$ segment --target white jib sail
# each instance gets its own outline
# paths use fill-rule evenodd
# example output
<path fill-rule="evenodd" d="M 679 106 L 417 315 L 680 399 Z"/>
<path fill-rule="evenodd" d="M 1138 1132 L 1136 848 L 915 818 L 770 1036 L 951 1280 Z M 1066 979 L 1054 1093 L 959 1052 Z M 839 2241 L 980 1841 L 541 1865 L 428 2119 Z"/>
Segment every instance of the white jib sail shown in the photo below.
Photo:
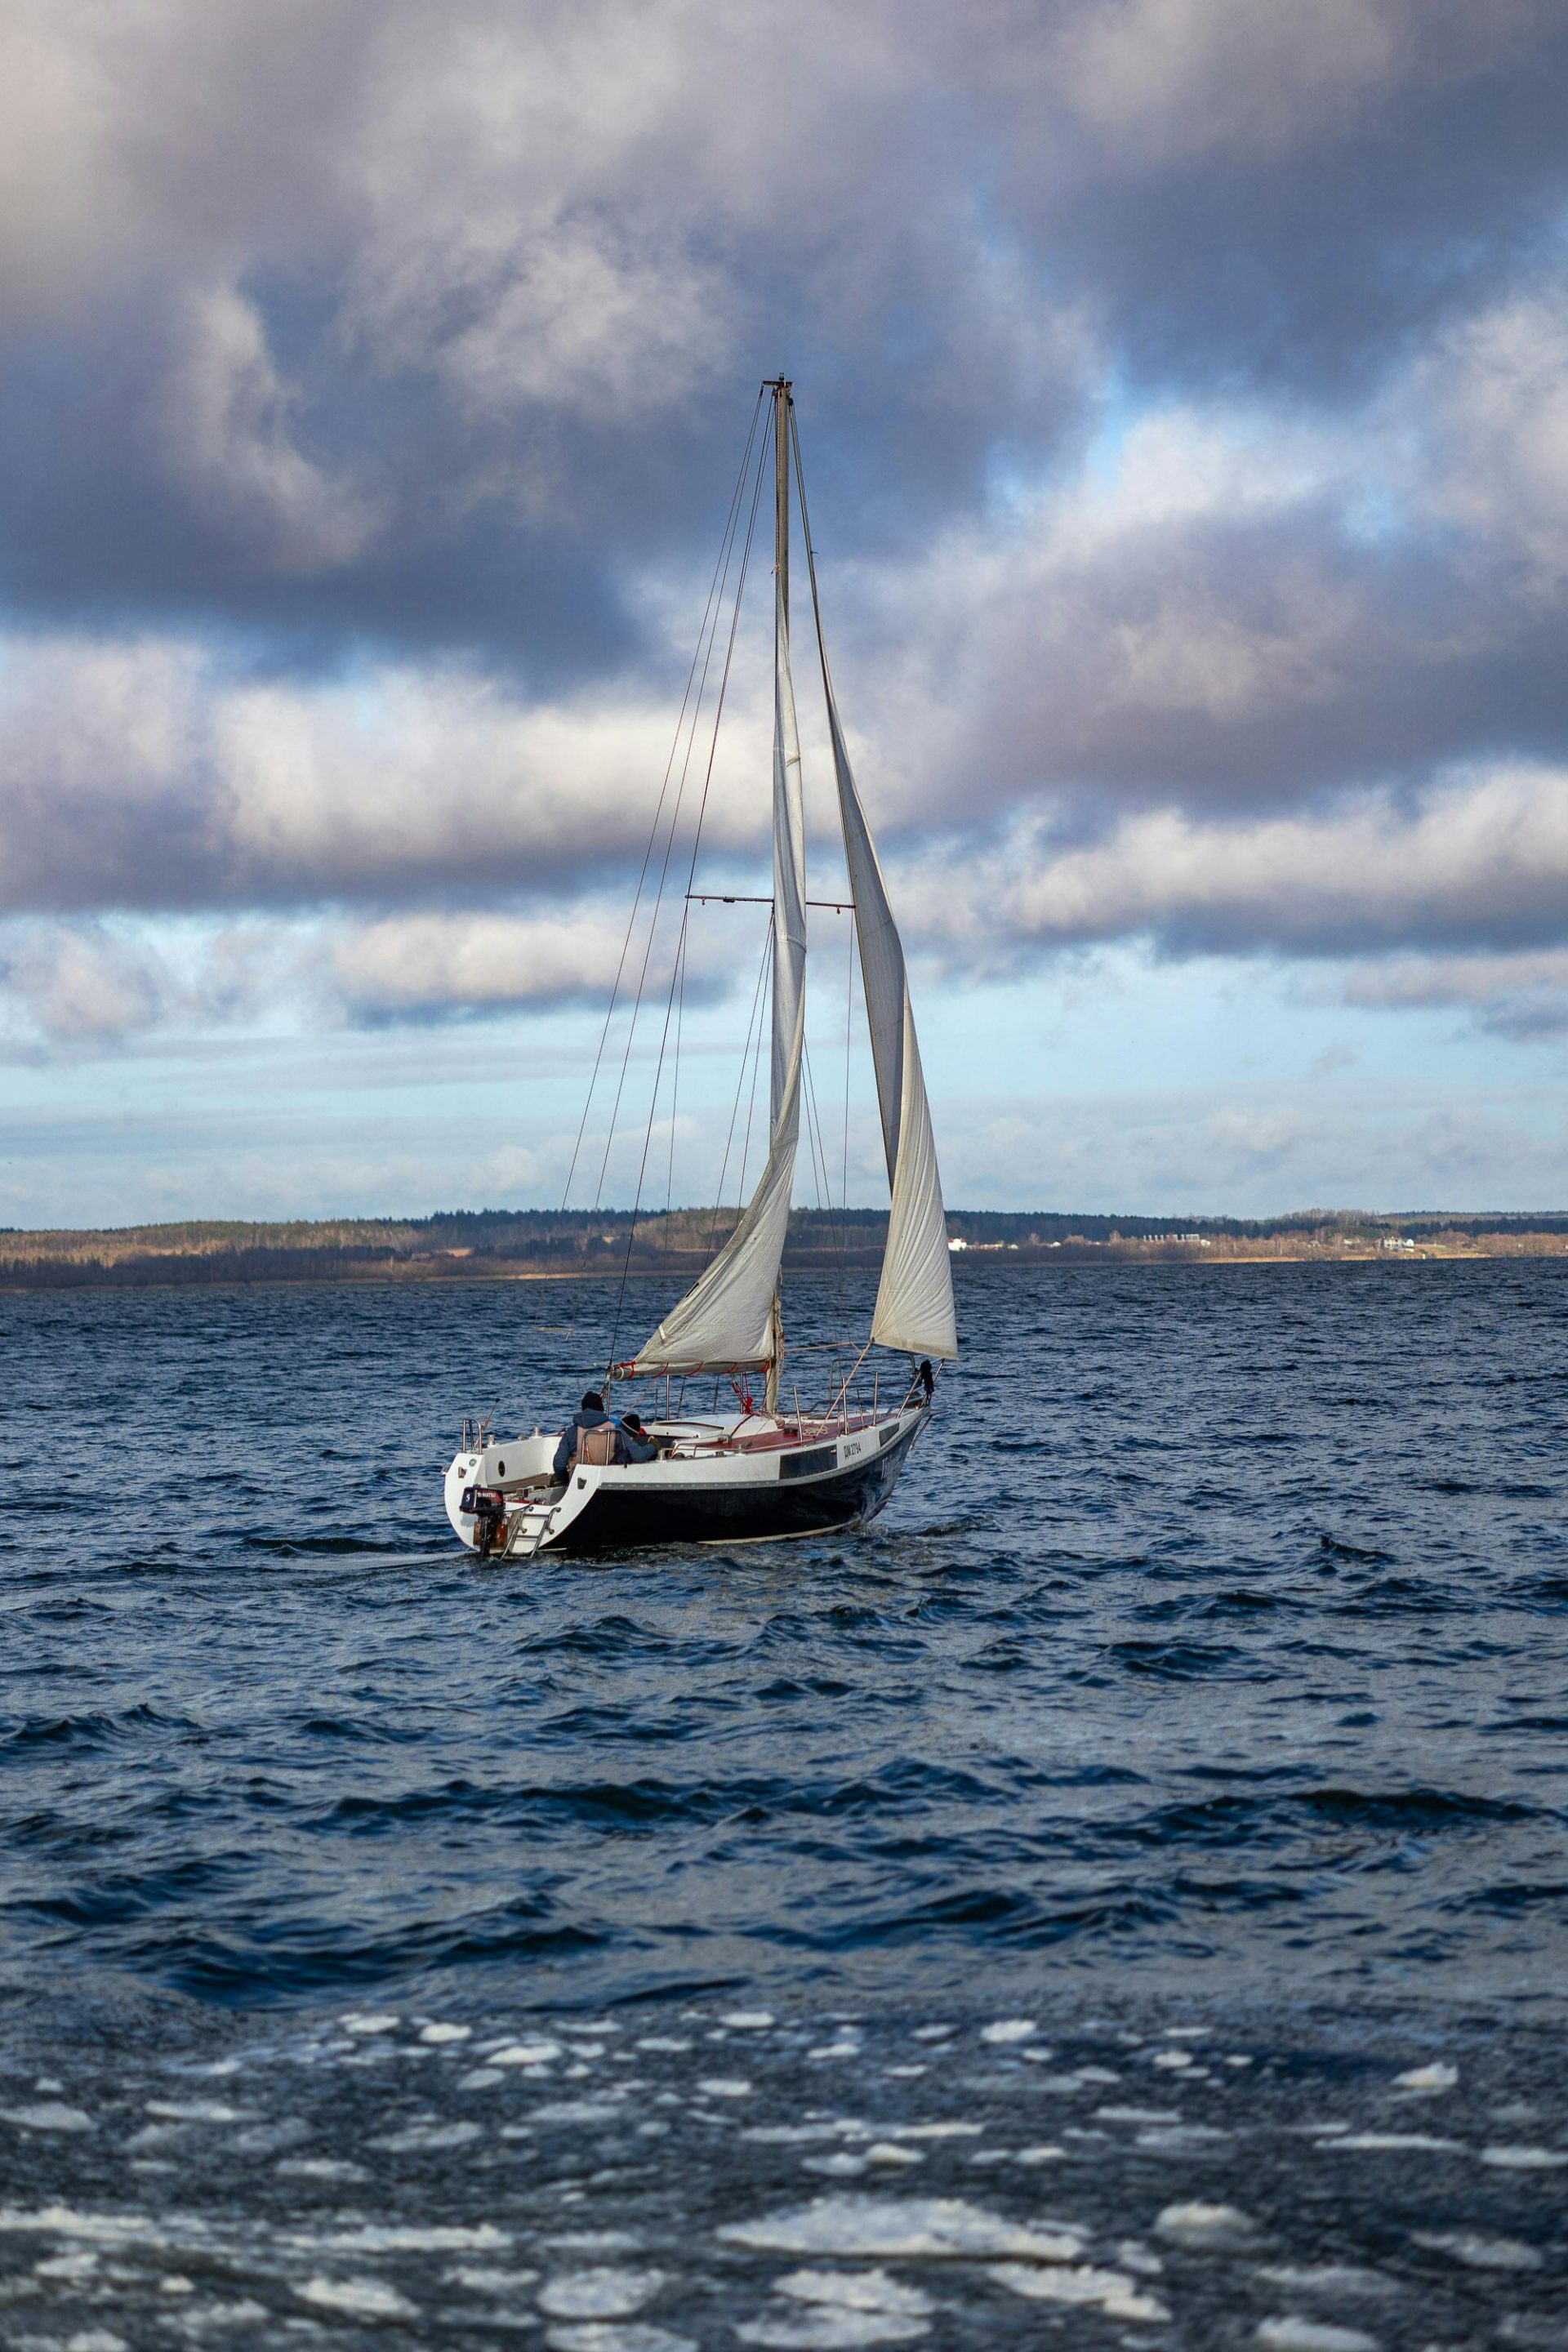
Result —
<path fill-rule="evenodd" d="M 789 654 L 787 574 L 781 564 L 775 593 L 775 717 L 773 770 L 773 948 L 770 1151 L 760 1181 L 730 1240 L 640 1350 L 632 1368 L 637 1375 L 762 1366 L 772 1360 L 777 1345 L 773 1307 L 788 1223 L 799 1125 L 806 955 L 805 843 L 800 755 Z"/>
<path fill-rule="evenodd" d="M 871 1331 L 874 1343 L 910 1353 L 950 1360 L 957 1355 L 956 1318 L 941 1181 L 901 946 L 829 686 L 828 712 L 851 891 L 855 902 L 863 979 L 891 1193 L 889 1234 Z"/>

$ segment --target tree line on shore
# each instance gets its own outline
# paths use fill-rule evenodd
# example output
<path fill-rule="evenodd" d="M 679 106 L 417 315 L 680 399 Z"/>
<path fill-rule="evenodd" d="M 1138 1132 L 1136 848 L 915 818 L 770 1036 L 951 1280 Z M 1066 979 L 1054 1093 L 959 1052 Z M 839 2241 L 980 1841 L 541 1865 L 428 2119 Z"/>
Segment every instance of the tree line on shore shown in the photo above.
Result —
<path fill-rule="evenodd" d="M 408 1219 L 350 1219 L 261 1223 L 194 1221 L 90 1231 L 0 1231 L 0 1288 L 239 1282 L 468 1278 L 689 1271 L 705 1261 L 731 1232 L 738 1212 L 680 1209 L 637 1216 L 623 1211 L 457 1211 Z M 1262 1220 L 953 1210 L 947 1218 L 955 1259 L 965 1270 L 1023 1263 L 1146 1262 L 1557 1255 L 1568 1248 L 1568 1213 L 1415 1212 L 1399 1215 L 1313 1210 Z M 879 1264 L 888 1227 L 886 1210 L 799 1210 L 793 1213 L 785 1264 L 800 1270 Z"/>

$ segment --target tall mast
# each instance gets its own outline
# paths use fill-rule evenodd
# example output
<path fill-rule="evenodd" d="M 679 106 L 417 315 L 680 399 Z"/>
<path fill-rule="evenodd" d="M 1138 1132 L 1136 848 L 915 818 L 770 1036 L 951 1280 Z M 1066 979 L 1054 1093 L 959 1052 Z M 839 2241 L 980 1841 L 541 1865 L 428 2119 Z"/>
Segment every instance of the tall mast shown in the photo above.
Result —
<path fill-rule="evenodd" d="M 787 632 L 789 609 L 789 475 L 791 381 L 781 377 L 773 383 L 776 472 L 775 506 L 775 555 L 778 608 L 784 625 Z"/>
<path fill-rule="evenodd" d="M 791 446 L 791 383 L 782 376 L 773 382 L 775 461 L 775 694 L 780 675 L 787 678 L 789 667 L 789 463 Z M 784 1341 L 779 1286 L 775 1279 L 770 1316 L 769 1357 L 764 1374 L 764 1411 L 776 1415 Z M 778 894 L 777 854 L 775 849 L 774 1055 L 773 1113 L 776 1118 L 782 1076 L 782 1021 L 778 993 L 781 975 L 781 909 Z M 775 702 L 776 759 L 788 759 L 788 749 L 783 741 L 784 717 Z M 798 791 L 798 742 L 794 747 Z M 788 730 L 794 734 L 793 696 Z M 775 826 L 777 823 L 777 790 L 775 786 Z"/>

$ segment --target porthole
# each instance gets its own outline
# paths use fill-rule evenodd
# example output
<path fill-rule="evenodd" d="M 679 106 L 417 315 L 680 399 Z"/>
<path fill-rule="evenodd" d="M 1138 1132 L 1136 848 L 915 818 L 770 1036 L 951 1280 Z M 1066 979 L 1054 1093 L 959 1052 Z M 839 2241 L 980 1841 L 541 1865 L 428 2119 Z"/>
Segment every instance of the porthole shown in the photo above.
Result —
<path fill-rule="evenodd" d="M 504 1476 L 506 1469 L 504 1460 L 498 1461 L 497 1469 L 498 1475 Z"/>

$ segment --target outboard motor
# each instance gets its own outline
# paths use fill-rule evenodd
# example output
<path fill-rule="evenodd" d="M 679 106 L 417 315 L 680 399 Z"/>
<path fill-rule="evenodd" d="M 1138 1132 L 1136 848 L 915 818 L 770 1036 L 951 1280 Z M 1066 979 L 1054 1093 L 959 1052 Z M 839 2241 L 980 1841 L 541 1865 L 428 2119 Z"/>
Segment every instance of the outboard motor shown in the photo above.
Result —
<path fill-rule="evenodd" d="M 460 1509 L 474 1516 L 476 1549 L 481 1560 L 488 1559 L 499 1541 L 504 1545 L 506 1530 L 506 1507 L 503 1496 L 496 1491 L 470 1486 L 463 1491 Z"/>

